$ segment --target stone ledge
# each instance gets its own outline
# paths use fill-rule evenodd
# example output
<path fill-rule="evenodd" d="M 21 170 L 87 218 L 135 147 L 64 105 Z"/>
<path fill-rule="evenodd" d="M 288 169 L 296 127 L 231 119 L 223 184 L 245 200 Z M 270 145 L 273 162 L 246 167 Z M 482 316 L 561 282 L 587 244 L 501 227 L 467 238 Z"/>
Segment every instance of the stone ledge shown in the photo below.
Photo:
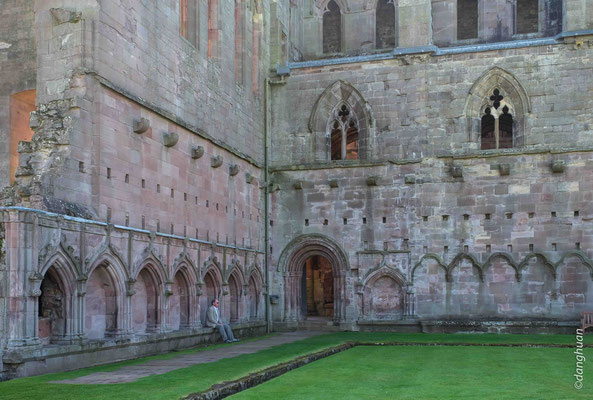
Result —
<path fill-rule="evenodd" d="M 385 159 L 372 161 L 368 160 L 360 160 L 325 162 L 319 162 L 300 164 L 271 166 L 270 173 L 282 172 L 337 169 L 344 168 L 376 167 L 390 165 L 401 165 L 418 164 L 433 159 L 451 159 L 455 160 L 470 159 L 492 158 L 523 155 L 565 154 L 570 153 L 589 153 L 593 152 L 593 146 L 570 147 L 536 146 L 527 146 L 519 148 L 488 150 L 470 150 L 461 152 L 449 151 L 440 152 L 433 156 L 426 156 L 421 158 L 409 159 L 404 158 L 400 159 Z"/>
<path fill-rule="evenodd" d="M 152 335 L 143 340 L 138 338 L 97 341 L 91 341 L 82 345 L 50 345 L 45 347 L 19 348 L 12 349 L 11 356 L 19 362 L 11 365 L 4 363 L 5 370 L 0 372 L 0 381 L 19 377 L 36 375 L 55 372 L 59 372 L 112 363 L 151 356 L 167 352 L 220 342 L 221 340 L 217 331 L 213 328 L 201 328 L 191 331 L 179 331 Z M 266 321 L 254 321 L 231 324 L 234 331 L 238 336 L 245 337 L 266 334 Z"/>

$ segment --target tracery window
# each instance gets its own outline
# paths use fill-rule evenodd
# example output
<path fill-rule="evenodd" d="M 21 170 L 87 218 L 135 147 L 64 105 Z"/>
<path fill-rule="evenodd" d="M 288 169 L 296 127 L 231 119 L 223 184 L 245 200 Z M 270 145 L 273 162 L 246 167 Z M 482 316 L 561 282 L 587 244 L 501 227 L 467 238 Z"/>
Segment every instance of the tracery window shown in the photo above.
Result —
<path fill-rule="evenodd" d="M 517 0 L 516 5 L 516 32 L 519 34 L 533 33 L 538 32 L 539 24 L 539 0 Z"/>
<path fill-rule="evenodd" d="M 196 47 L 197 41 L 197 5 L 196 0 L 180 0 L 180 35 L 186 39 Z"/>
<path fill-rule="evenodd" d="M 487 103 L 483 108 L 481 120 L 481 149 L 513 148 L 513 109 L 511 104 L 506 101 L 505 96 L 502 95 L 499 89 L 494 89 Z"/>
<path fill-rule="evenodd" d="M 335 108 L 334 112 L 330 121 L 330 154 L 331 160 L 349 160 L 358 159 L 359 129 L 357 117 L 345 103 L 340 106 Z"/>
<path fill-rule="evenodd" d="M 395 15 L 396 11 L 394 0 L 379 0 L 377 4 L 376 15 L 376 49 L 392 48 L 396 47 L 396 19 Z"/>
<path fill-rule="evenodd" d="M 333 0 L 328 2 L 328 3 L 323 13 L 323 53 L 337 53 L 341 52 L 341 35 L 342 37 L 341 11 L 337 3 Z"/>
<path fill-rule="evenodd" d="M 478 0 L 457 0 L 457 40 L 474 39 L 478 38 Z"/>

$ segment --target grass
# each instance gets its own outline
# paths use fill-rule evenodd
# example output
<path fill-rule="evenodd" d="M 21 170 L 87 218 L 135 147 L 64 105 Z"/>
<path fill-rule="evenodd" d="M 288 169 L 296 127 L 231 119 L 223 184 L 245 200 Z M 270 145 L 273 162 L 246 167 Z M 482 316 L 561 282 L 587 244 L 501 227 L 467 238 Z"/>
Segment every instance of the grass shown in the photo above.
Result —
<path fill-rule="evenodd" d="M 231 397 L 238 400 L 255 399 L 339 399 L 549 399 L 593 399 L 593 382 L 579 391 L 574 388 L 575 360 L 572 349 L 560 348 L 443 347 L 425 347 L 357 347 L 297 369 L 275 379 Z"/>
<path fill-rule="evenodd" d="M 376 342 L 507 343 L 560 344 L 575 344 L 575 337 L 571 335 L 422 334 L 372 333 L 344 332 L 323 335 L 292 343 L 274 347 L 259 352 L 176 370 L 165 374 L 144 378 L 132 383 L 104 385 L 70 385 L 48 383 L 57 380 L 70 379 L 96 372 L 116 370 L 122 366 L 139 364 L 149 359 L 161 359 L 174 357 L 179 354 L 201 351 L 205 348 L 194 349 L 141 359 L 69 372 L 17 379 L 0 383 L 0 400 L 22 400 L 42 398 L 46 400 L 94 399 L 146 400 L 177 399 L 190 393 L 205 390 L 215 383 L 237 379 L 248 374 L 294 358 L 351 340 Z M 522 386 L 533 386 L 533 379 L 547 380 L 549 384 L 565 382 L 571 383 L 575 362 L 571 349 L 544 348 L 538 349 L 525 348 L 425 347 L 393 347 L 351 349 L 344 354 L 360 355 L 352 364 L 344 367 L 355 372 L 362 371 L 368 362 L 372 367 L 376 357 L 357 353 L 362 350 L 381 353 L 394 352 L 400 356 L 380 360 L 381 365 L 387 361 L 390 367 L 374 364 L 376 372 L 387 367 L 389 374 L 381 373 L 390 385 L 397 381 L 408 394 L 416 392 L 415 398 L 422 398 L 422 385 L 432 386 L 431 379 L 439 380 L 441 375 L 452 374 L 451 367 L 473 354 L 484 355 L 474 360 L 473 370 L 490 379 L 496 381 L 508 376 Z M 327 384 L 334 381 L 333 370 L 326 370 L 323 374 L 323 381 L 314 385 L 327 391 L 331 386 Z M 430 373 L 433 369 L 422 369 L 424 361 L 439 366 L 441 373 L 434 376 Z M 523 365 L 528 367 L 528 371 L 518 375 L 516 361 L 525 355 Z M 350 385 L 364 388 L 369 385 L 361 379 L 351 379 Z M 316 366 L 339 358 L 341 354 L 316 362 L 310 366 Z M 593 344 L 593 335 L 585 336 L 585 343 Z M 469 375 L 459 372 L 454 379 Z M 497 353 L 503 358 L 489 358 Z M 294 376 L 300 369 L 285 376 Z M 473 386 L 482 387 L 481 380 Z M 451 356 L 440 360 L 445 353 Z M 589 355 L 593 349 L 586 349 Z M 217 348 L 209 345 L 206 349 Z M 572 395 L 579 394 L 573 389 Z"/>

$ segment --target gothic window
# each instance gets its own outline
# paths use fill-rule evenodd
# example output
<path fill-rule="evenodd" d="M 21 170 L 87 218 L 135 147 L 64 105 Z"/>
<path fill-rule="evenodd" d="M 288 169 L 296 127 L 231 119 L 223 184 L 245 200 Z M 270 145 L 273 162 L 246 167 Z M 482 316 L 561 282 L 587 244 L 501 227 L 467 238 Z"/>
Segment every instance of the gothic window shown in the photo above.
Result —
<path fill-rule="evenodd" d="M 484 115 L 481 120 L 481 149 L 491 149 L 496 148 L 495 133 L 495 119 L 493 115 L 491 115 L 491 109 L 486 107 Z"/>
<path fill-rule="evenodd" d="M 235 0 L 235 12 L 234 16 L 235 20 L 235 68 L 235 79 L 238 84 L 243 84 L 244 78 L 244 59 L 245 23 L 243 3 L 241 0 Z"/>
<path fill-rule="evenodd" d="M 512 105 L 508 104 L 505 98 L 501 93 L 499 89 L 494 89 L 490 97 L 488 102 L 485 106 L 481 120 L 481 149 L 485 150 L 488 149 L 513 148 L 513 126 Z"/>
<path fill-rule="evenodd" d="M 379 0 L 377 5 L 376 14 L 376 48 L 379 49 L 392 48 L 396 47 L 396 28 L 395 7 L 394 0 Z"/>
<path fill-rule="evenodd" d="M 331 160 L 349 160 L 358 159 L 358 147 L 359 131 L 358 122 L 354 114 L 347 105 L 343 104 L 335 110 L 330 122 L 330 154 Z"/>
<path fill-rule="evenodd" d="M 214 59 L 218 61 L 220 57 L 220 40 L 221 32 L 220 28 L 219 11 L 220 3 L 219 5 L 219 0 L 208 0 L 208 57 Z"/>
<path fill-rule="evenodd" d="M 180 0 L 180 35 L 186 39 L 195 46 L 197 42 L 197 18 L 196 9 L 197 5 L 196 0 Z"/>
<path fill-rule="evenodd" d="M 535 33 L 539 31 L 538 22 L 539 4 L 539 0 L 517 0 L 516 5 L 516 31 L 518 34 Z"/>
<path fill-rule="evenodd" d="M 340 8 L 334 0 L 330 0 L 323 14 L 323 53 L 337 53 L 341 52 L 341 38 L 342 34 L 341 13 Z"/>
<path fill-rule="evenodd" d="M 478 0 L 457 0 L 457 40 L 474 39 L 478 38 Z"/>

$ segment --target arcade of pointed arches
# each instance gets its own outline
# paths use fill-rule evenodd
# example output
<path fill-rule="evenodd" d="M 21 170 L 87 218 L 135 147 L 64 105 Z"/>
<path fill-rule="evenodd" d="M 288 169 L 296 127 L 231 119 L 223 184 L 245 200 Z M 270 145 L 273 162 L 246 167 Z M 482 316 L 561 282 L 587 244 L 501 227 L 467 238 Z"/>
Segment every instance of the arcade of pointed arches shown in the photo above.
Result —
<path fill-rule="evenodd" d="M 101 340 L 110 338 L 141 337 L 156 333 L 195 330 L 204 326 L 206 310 L 214 298 L 220 298 L 223 318 L 232 322 L 260 321 L 264 319 L 263 284 L 260 268 L 256 264 L 244 269 L 237 261 L 228 267 L 226 276 L 220 263 L 214 258 L 205 263 L 202 276 L 190 261 L 183 259 L 173 267 L 170 280 L 166 269 L 157 257 L 150 257 L 137 264 L 134 275 L 130 274 L 119 257 L 109 250 L 94 259 L 87 271 L 83 272 L 79 262 L 60 248 L 44 263 L 40 271 L 31 275 L 31 296 L 35 301 L 35 319 L 30 336 L 38 338 L 43 344 L 68 344 L 83 340 Z"/>

